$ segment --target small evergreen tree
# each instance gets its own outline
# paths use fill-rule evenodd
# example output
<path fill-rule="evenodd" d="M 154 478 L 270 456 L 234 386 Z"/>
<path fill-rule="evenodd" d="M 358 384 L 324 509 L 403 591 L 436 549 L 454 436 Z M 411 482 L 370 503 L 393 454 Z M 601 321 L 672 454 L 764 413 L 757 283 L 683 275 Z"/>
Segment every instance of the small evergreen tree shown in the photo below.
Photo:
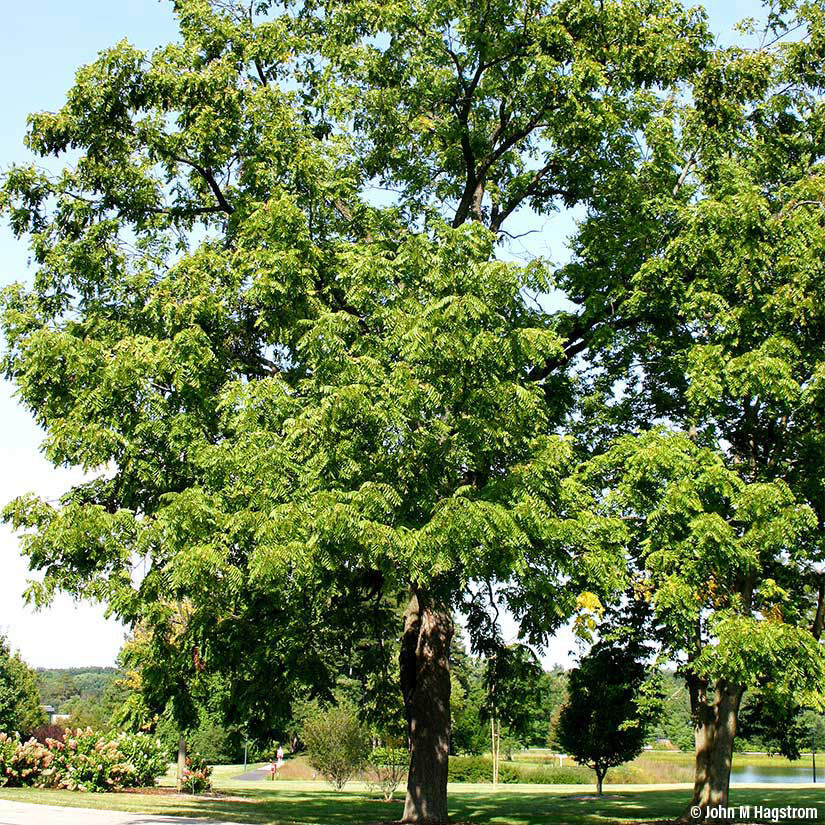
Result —
<path fill-rule="evenodd" d="M 623 644 L 611 639 L 598 642 L 569 675 L 569 699 L 561 712 L 556 732 L 560 744 L 577 762 L 593 769 L 596 774 L 597 792 L 601 795 L 605 776 L 608 770 L 636 757 L 642 751 L 652 712 L 650 708 L 643 708 L 639 700 L 648 674 L 648 669 L 644 662 L 646 649 L 635 640 Z"/>

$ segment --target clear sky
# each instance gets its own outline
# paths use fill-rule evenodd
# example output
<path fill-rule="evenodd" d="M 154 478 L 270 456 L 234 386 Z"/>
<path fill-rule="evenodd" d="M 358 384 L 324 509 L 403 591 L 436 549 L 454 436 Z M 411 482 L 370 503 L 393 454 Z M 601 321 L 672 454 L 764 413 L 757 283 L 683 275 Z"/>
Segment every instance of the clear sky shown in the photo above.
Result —
<path fill-rule="evenodd" d="M 4 24 L 0 39 L 0 169 L 31 160 L 23 144 L 27 113 L 60 108 L 78 67 L 93 60 L 98 51 L 126 38 L 146 50 L 175 38 L 176 32 L 169 0 L 41 0 L 37 3 L 7 2 L 3 11 Z M 4 525 L 0 526 L 0 629 L 33 667 L 59 667 L 112 664 L 123 640 L 123 629 L 113 621 L 104 618 L 101 606 L 75 604 L 67 598 L 58 598 L 50 608 L 35 614 L 22 599 L 28 575 L 26 562 L 20 555 L 16 536 Z M 80 476 L 75 470 L 54 468 L 45 461 L 38 448 L 43 435 L 13 398 L 13 388 L 0 378 L 0 508 L 15 496 L 31 491 L 48 498 L 56 498 Z M 706 4 L 714 28 L 724 42 L 731 40 L 731 24 L 745 16 L 761 16 L 761 5 L 755 0 L 711 0 Z M 30 278 L 25 244 L 15 241 L 5 225 L 0 226 L 0 285 Z M 573 638 L 564 632 L 548 652 L 547 663 L 568 663 Z M 562 243 L 558 229 L 555 244 Z"/>

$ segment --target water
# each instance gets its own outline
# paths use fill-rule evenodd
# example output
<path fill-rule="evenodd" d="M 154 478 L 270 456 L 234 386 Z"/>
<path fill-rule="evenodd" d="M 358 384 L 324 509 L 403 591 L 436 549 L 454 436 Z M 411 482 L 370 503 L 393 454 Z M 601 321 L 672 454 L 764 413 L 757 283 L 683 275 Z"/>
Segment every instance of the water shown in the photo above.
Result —
<path fill-rule="evenodd" d="M 734 761 L 731 772 L 731 784 L 760 783 L 804 783 L 812 781 L 812 772 L 810 754 L 807 759 L 803 756 L 797 763 L 791 765 L 744 765 L 736 767 L 736 758 L 734 754 Z M 817 761 L 817 781 L 822 783 L 825 788 L 825 753 Z"/>

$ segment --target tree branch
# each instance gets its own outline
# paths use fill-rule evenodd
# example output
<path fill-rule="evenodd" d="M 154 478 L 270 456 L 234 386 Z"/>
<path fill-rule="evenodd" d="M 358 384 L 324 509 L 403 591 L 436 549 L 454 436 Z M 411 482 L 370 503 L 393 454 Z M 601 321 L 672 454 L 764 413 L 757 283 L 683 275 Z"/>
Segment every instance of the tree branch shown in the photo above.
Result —
<path fill-rule="evenodd" d="M 817 608 L 814 621 L 812 628 L 812 634 L 817 641 L 821 638 L 822 633 L 825 628 L 825 574 L 820 576 Z"/>
<path fill-rule="evenodd" d="M 232 214 L 234 209 L 227 201 L 215 178 L 213 173 L 209 169 L 190 159 L 169 153 L 169 157 L 176 162 L 184 164 L 189 166 L 199 173 L 207 184 L 215 197 L 221 210 L 228 214 Z"/>
<path fill-rule="evenodd" d="M 544 365 L 535 367 L 528 373 L 528 380 L 533 381 L 543 380 L 555 369 L 568 363 L 577 355 L 584 351 L 590 346 L 592 334 L 607 326 L 615 330 L 621 330 L 631 328 L 639 323 L 639 318 L 631 317 L 616 319 L 604 319 L 596 318 L 586 322 L 579 316 L 574 323 L 568 335 L 568 342 L 565 346 L 561 355 L 553 357 L 547 360 Z"/>

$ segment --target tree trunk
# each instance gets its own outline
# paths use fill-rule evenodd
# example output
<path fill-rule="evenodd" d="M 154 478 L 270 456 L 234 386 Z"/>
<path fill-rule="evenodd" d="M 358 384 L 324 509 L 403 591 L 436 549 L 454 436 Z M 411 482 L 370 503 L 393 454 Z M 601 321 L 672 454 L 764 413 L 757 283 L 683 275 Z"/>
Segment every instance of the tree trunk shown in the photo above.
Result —
<path fill-rule="evenodd" d="M 604 778 L 606 774 L 606 770 L 602 770 L 596 769 L 596 777 L 597 793 L 600 797 L 603 793 L 603 784 Z"/>
<path fill-rule="evenodd" d="M 186 766 L 187 747 L 185 735 L 182 732 L 179 736 L 177 763 L 177 790 L 180 791 L 183 789 L 184 773 Z"/>
<path fill-rule="evenodd" d="M 433 603 L 419 590 L 415 590 L 406 611 L 400 659 L 401 682 L 408 727 L 410 759 L 405 807 L 402 821 L 412 823 L 447 823 L 447 784 L 450 731 L 450 695 L 449 650 L 453 632 L 452 620 L 448 611 Z"/>
<path fill-rule="evenodd" d="M 492 714 L 490 719 L 491 743 L 492 777 L 492 784 L 497 785 L 496 756 L 496 739 L 495 720 Z"/>
<path fill-rule="evenodd" d="M 744 688 L 721 680 L 717 682 L 712 701 L 708 700 L 707 684 L 695 678 L 689 685 L 695 727 L 695 775 L 694 790 L 690 808 L 680 818 L 679 822 L 703 822 L 711 818 L 708 814 L 708 808 L 728 808 L 731 764 L 739 710 Z"/>

